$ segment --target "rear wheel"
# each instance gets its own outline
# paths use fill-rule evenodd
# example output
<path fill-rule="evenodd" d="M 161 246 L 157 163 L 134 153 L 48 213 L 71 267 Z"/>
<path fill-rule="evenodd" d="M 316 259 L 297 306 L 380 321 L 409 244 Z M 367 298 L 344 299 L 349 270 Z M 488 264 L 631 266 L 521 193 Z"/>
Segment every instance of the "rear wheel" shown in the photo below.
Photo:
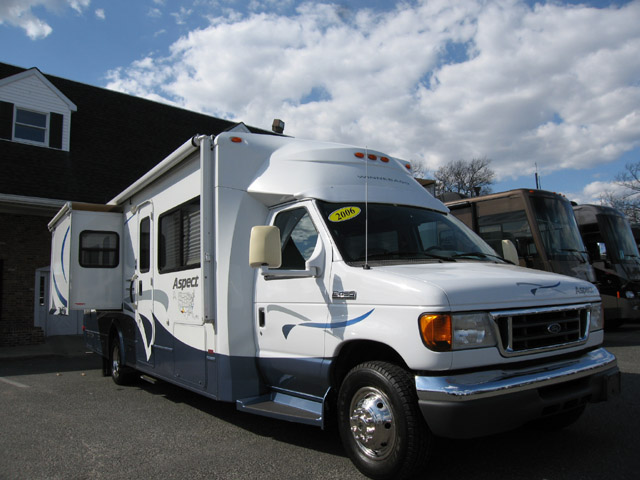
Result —
<path fill-rule="evenodd" d="M 133 370 L 123 364 L 123 357 L 120 345 L 120 343 L 117 338 L 114 338 L 112 342 L 111 357 L 110 368 L 111 366 L 111 375 L 114 382 L 118 385 L 125 385 L 131 383 L 133 379 Z"/>
<path fill-rule="evenodd" d="M 418 407 L 415 387 L 409 374 L 403 369 L 396 365 L 385 362 L 371 361 L 357 366 L 350 371 L 345 378 L 340 389 L 338 401 L 338 427 L 344 447 L 352 461 L 361 472 L 374 479 L 407 478 L 417 473 L 426 463 L 431 445 L 432 435 L 426 425 Z"/>

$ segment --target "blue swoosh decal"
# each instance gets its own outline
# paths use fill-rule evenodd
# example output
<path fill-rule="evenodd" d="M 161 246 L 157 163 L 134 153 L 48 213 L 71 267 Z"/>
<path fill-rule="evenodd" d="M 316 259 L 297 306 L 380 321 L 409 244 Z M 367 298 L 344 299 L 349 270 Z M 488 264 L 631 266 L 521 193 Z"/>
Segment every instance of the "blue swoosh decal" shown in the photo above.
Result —
<path fill-rule="evenodd" d="M 67 301 L 63 296 L 61 292 L 58 287 L 55 277 L 55 275 L 53 275 L 54 287 L 57 295 L 60 301 L 63 305 L 65 307 L 67 307 Z"/>
<path fill-rule="evenodd" d="M 294 324 L 287 324 L 282 327 L 283 335 L 287 338 L 290 332 L 295 326 L 326 329 L 324 328 L 344 328 L 358 323 L 362 321 L 372 314 L 375 309 L 371 309 L 370 311 L 360 316 L 353 319 L 340 322 L 313 323 L 313 322 L 308 323 Z"/>
<path fill-rule="evenodd" d="M 63 276 L 63 277 L 66 283 L 67 280 L 66 273 L 64 267 L 64 251 L 68 235 L 70 231 L 70 226 L 69 226 L 66 231 L 63 240 L 61 251 L 61 258 L 60 258 Z"/>
<path fill-rule="evenodd" d="M 555 284 L 551 285 L 543 285 L 531 283 L 521 282 L 517 282 L 517 285 L 519 286 L 526 285 L 533 286 L 536 288 L 531 289 L 531 293 L 535 296 L 538 290 L 555 288 L 559 286 L 561 282 L 560 281 Z"/>

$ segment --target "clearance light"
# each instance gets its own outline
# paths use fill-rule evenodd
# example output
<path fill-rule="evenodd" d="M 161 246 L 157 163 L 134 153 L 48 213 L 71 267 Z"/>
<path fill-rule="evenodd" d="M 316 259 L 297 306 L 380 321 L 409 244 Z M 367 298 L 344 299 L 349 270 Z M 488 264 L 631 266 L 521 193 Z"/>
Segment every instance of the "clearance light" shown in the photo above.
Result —
<path fill-rule="evenodd" d="M 231 142 L 236 143 L 240 143 L 244 140 L 240 137 L 232 137 L 230 138 Z"/>
<path fill-rule="evenodd" d="M 363 158 L 365 157 L 364 153 L 360 152 L 356 152 L 354 155 L 358 158 Z"/>
<path fill-rule="evenodd" d="M 384 156 L 383 155 L 380 159 L 382 162 L 387 163 L 390 161 L 388 157 Z"/>
<path fill-rule="evenodd" d="M 377 156 L 373 154 L 369 154 L 368 157 L 371 160 L 377 160 Z"/>
<path fill-rule="evenodd" d="M 405 168 L 409 170 L 411 170 L 411 164 L 407 163 L 406 165 L 405 163 Z"/>
<path fill-rule="evenodd" d="M 447 314 L 428 314 L 424 313 L 419 318 L 419 327 L 422 340 L 427 347 L 431 350 L 439 352 L 450 351 L 452 343 L 451 316 Z"/>

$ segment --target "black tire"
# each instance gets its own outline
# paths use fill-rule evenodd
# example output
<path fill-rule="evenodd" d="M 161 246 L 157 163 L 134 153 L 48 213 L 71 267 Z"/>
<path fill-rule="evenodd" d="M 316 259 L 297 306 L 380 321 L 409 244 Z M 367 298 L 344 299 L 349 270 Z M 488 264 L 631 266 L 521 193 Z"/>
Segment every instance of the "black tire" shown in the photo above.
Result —
<path fill-rule="evenodd" d="M 114 382 L 118 385 L 126 385 L 132 383 L 134 377 L 134 373 L 132 369 L 124 365 L 123 360 L 123 356 L 118 338 L 114 338 L 112 341 L 111 355 L 110 360 L 110 366 L 111 376 Z"/>
<path fill-rule="evenodd" d="M 432 442 L 432 435 L 427 426 L 418 407 L 415 385 L 407 371 L 395 365 L 386 362 L 372 361 L 355 366 L 346 376 L 341 386 L 338 397 L 338 427 L 343 445 L 355 466 L 364 474 L 374 479 L 396 479 L 409 478 L 419 472 L 424 473 L 423 468 L 427 462 Z"/>

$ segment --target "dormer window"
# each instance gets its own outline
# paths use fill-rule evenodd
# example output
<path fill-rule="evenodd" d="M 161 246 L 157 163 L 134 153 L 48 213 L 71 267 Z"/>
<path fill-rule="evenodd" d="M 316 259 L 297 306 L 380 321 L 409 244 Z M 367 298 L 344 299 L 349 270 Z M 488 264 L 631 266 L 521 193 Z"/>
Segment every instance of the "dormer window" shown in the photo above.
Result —
<path fill-rule="evenodd" d="M 35 68 L 7 77 L 0 79 L 0 139 L 66 151 L 70 150 L 71 114 L 77 110 L 77 106 Z"/>
<path fill-rule="evenodd" d="M 46 143 L 47 131 L 47 114 L 16 108 L 14 135 L 15 140 L 24 140 L 44 144 Z"/>

